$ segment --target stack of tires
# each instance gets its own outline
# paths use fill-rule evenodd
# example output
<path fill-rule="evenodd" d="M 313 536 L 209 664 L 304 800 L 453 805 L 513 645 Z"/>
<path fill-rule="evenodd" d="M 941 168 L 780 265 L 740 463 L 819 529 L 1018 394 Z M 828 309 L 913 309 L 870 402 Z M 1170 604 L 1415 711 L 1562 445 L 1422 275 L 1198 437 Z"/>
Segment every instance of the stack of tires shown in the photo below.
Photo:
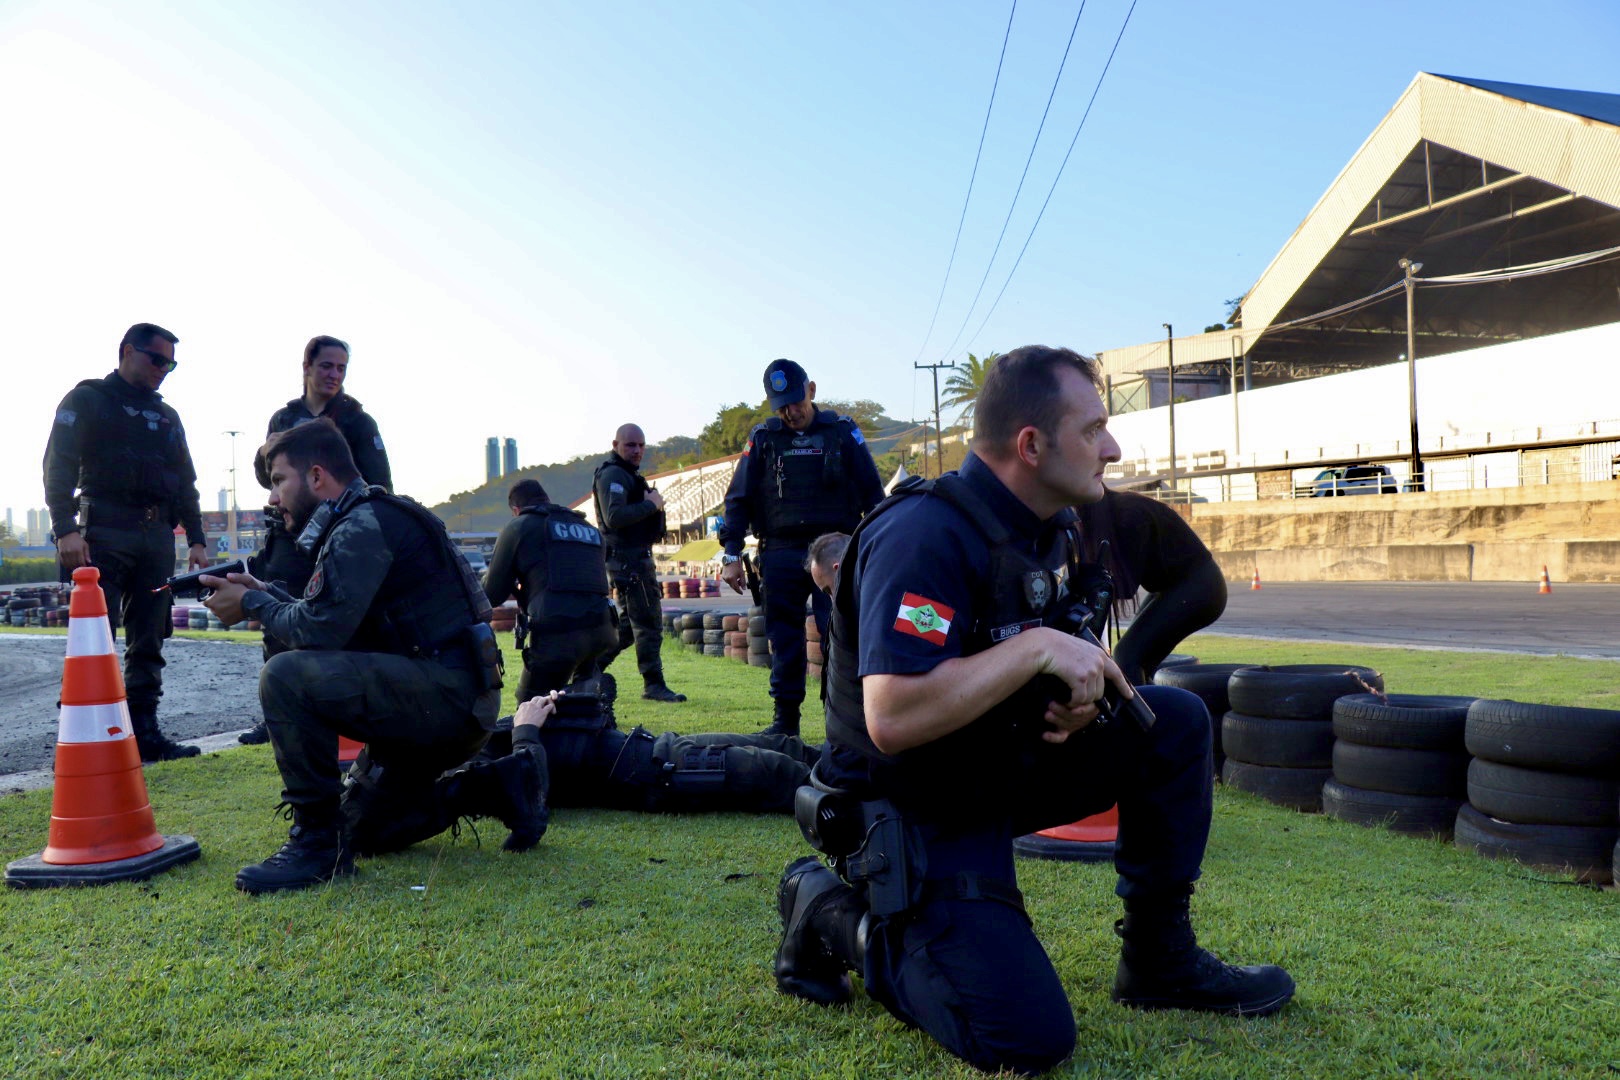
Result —
<path fill-rule="evenodd" d="M 189 628 L 193 630 L 205 630 L 209 628 L 210 614 L 206 608 L 197 607 L 190 609 L 188 614 Z"/>
<path fill-rule="evenodd" d="M 25 626 L 28 622 L 28 613 L 40 607 L 40 600 L 34 597 L 22 595 L 22 590 L 5 603 L 10 625 L 15 626 Z"/>
<path fill-rule="evenodd" d="M 1222 719 L 1221 740 L 1225 755 L 1221 778 L 1228 786 L 1260 796 L 1271 802 L 1307 812 L 1321 811 L 1323 788 L 1332 777 L 1333 705 L 1340 696 L 1383 689 L 1382 676 L 1372 669 L 1347 665 L 1289 665 L 1243 668 L 1231 674 L 1228 684 L 1229 710 Z"/>
<path fill-rule="evenodd" d="M 518 607 L 514 604 L 503 604 L 492 609 L 491 627 L 496 632 L 514 632 L 518 614 Z"/>
<path fill-rule="evenodd" d="M 1205 664 L 1195 661 L 1171 664 L 1167 662 L 1159 667 L 1152 680 L 1155 684 L 1183 689 L 1195 694 L 1205 703 L 1211 718 L 1215 776 L 1220 776 L 1225 759 L 1221 736 L 1222 719 L 1229 710 L 1228 685 L 1231 675 L 1236 671 L 1255 666 L 1250 664 Z"/>
<path fill-rule="evenodd" d="M 702 653 L 708 656 L 724 657 L 726 648 L 725 631 L 723 627 L 724 613 L 710 611 L 702 615 L 703 638 Z"/>
<path fill-rule="evenodd" d="M 1473 698 L 1417 695 L 1354 694 L 1339 698 L 1333 705 L 1333 777 L 1322 791 L 1323 812 L 1329 816 L 1367 826 L 1383 825 L 1399 833 L 1449 838 L 1465 795 L 1469 758 L 1464 742 L 1464 723 Z"/>
<path fill-rule="evenodd" d="M 682 645 L 689 650 L 701 653 L 703 644 L 703 615 L 695 613 L 684 613 L 678 617 L 677 624 Z"/>
<path fill-rule="evenodd" d="M 665 580 L 660 583 L 661 592 L 663 599 L 676 599 L 680 598 L 681 589 L 679 580 Z"/>
<path fill-rule="evenodd" d="M 1582 882 L 1607 883 L 1612 880 L 1620 827 L 1620 711 L 1554 706 L 1481 698 L 1468 709 L 1464 742 L 1474 757 L 1467 774 L 1467 804 L 1460 808 L 1455 823 L 1455 843 L 1490 857 L 1508 858 L 1547 872 L 1572 873 Z"/>
<path fill-rule="evenodd" d="M 747 645 L 747 661 L 751 666 L 768 668 L 770 664 L 770 651 L 766 631 L 766 621 L 763 607 L 755 606 L 749 608 L 749 614 L 746 621 Z"/>
<path fill-rule="evenodd" d="M 719 627 L 726 632 L 726 660 L 748 662 L 748 646 L 747 615 L 728 615 L 719 621 Z"/>
<path fill-rule="evenodd" d="M 813 615 L 807 615 L 805 619 L 805 632 L 807 656 L 807 682 L 812 684 L 820 682 L 825 656 L 821 635 Z"/>
<path fill-rule="evenodd" d="M 189 606 L 174 605 L 171 610 L 171 621 L 174 629 L 189 629 L 190 623 L 190 613 L 193 609 Z"/>

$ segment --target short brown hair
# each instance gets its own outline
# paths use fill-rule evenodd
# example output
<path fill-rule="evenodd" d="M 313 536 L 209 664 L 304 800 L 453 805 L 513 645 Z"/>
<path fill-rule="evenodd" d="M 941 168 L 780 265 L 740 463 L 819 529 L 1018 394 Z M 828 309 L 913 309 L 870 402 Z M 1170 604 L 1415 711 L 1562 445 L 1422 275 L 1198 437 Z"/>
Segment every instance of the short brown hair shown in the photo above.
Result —
<path fill-rule="evenodd" d="M 1100 386 L 1099 371 L 1094 361 L 1070 349 L 1033 345 L 1021 347 L 1000 356 L 990 368 L 976 402 L 974 414 L 974 449 L 1006 446 L 1024 426 L 1032 426 L 1050 435 L 1062 419 L 1063 409 L 1059 392 L 1058 372 L 1065 367 L 1075 370 L 1094 385 Z"/>
<path fill-rule="evenodd" d="M 848 534 L 840 532 L 830 532 L 818 536 L 810 545 L 807 553 L 805 566 L 807 570 L 814 564 L 830 572 L 833 564 L 841 562 L 850 539 Z"/>
<path fill-rule="evenodd" d="M 284 456 L 291 467 L 301 475 L 318 465 L 340 483 L 349 484 L 359 475 L 348 442 L 330 419 L 323 417 L 301 424 L 272 436 L 260 450 L 267 467 L 272 466 L 276 456 Z"/>
<path fill-rule="evenodd" d="M 544 505 L 550 501 L 545 490 L 538 480 L 531 478 L 525 478 L 519 480 L 510 487 L 508 495 L 508 506 L 514 508 Z"/>

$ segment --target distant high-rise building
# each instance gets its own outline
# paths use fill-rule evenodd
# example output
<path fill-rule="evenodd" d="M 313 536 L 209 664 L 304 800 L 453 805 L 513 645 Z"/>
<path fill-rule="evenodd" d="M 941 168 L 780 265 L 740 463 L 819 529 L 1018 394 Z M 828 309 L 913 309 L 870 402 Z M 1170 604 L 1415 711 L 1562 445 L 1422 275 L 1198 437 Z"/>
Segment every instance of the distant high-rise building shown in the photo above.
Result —
<path fill-rule="evenodd" d="M 16 535 L 14 520 L 13 509 L 8 507 L 5 512 L 5 523 L 8 531 L 15 539 Z"/>
<path fill-rule="evenodd" d="M 227 512 L 229 508 L 228 499 L 228 490 L 225 488 L 220 488 L 218 494 L 218 510 L 221 512 Z"/>
<path fill-rule="evenodd" d="M 486 482 L 491 482 L 499 478 L 501 474 L 500 465 L 500 443 L 498 437 L 488 437 L 486 444 Z"/>
<path fill-rule="evenodd" d="M 41 544 L 39 518 L 39 512 L 35 509 L 28 509 L 27 514 L 27 530 L 23 539 L 25 544 L 29 546 L 37 546 Z"/>
<path fill-rule="evenodd" d="M 518 450 L 515 438 L 507 437 L 504 444 L 503 475 L 515 472 L 518 467 Z"/>

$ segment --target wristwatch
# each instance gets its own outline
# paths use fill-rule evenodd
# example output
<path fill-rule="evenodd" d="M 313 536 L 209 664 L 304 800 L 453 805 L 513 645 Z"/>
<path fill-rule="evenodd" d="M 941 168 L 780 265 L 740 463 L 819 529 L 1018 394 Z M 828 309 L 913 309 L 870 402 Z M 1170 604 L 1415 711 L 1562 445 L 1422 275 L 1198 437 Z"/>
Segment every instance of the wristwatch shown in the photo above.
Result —
<path fill-rule="evenodd" d="M 741 555 L 721 554 L 720 561 L 723 566 L 734 564 L 741 560 Z"/>

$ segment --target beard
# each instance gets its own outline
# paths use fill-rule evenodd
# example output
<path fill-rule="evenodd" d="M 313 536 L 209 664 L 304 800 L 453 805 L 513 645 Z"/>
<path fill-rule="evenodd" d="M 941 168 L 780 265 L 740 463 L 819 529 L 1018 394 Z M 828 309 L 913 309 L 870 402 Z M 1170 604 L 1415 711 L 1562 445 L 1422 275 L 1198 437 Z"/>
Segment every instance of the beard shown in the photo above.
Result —
<path fill-rule="evenodd" d="M 285 531 L 296 537 L 300 534 L 318 506 L 320 502 L 305 484 L 301 483 L 297 490 L 286 497 L 279 509 Z"/>

